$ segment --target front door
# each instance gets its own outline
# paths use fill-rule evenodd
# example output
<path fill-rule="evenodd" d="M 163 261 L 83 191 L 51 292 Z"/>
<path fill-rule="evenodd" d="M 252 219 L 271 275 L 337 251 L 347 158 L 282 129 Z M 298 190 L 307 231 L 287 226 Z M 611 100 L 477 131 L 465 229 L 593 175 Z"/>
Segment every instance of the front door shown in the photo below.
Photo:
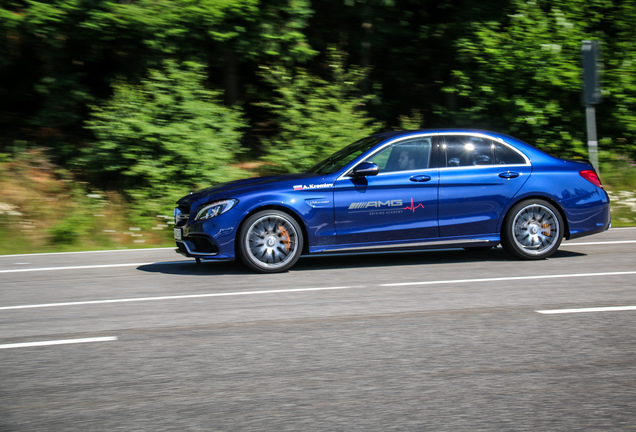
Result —
<path fill-rule="evenodd" d="M 432 136 L 405 139 L 390 144 L 367 160 L 378 164 L 380 171 L 378 175 L 359 178 L 341 178 L 334 183 L 335 224 L 338 244 L 360 244 L 393 241 L 397 242 L 438 237 L 437 209 L 439 172 L 437 168 L 432 168 Z"/>

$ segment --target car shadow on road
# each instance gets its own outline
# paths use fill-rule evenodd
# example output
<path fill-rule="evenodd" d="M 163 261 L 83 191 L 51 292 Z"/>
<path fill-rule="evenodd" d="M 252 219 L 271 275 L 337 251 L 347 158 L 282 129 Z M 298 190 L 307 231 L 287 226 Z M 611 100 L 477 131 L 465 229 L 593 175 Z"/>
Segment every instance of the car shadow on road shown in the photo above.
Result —
<path fill-rule="evenodd" d="M 304 271 L 343 268 L 359 268 L 441 264 L 456 264 L 480 262 L 486 263 L 490 262 L 519 261 L 505 252 L 502 247 L 492 249 L 453 249 L 392 252 L 385 252 L 358 254 L 309 256 L 302 258 L 292 270 L 296 271 L 300 270 Z M 557 251 L 549 260 L 581 256 L 585 254 L 564 251 Z"/>
<path fill-rule="evenodd" d="M 152 273 L 159 273 L 163 274 L 195 276 L 226 275 L 238 275 L 250 273 L 241 263 L 229 261 L 204 261 L 199 264 L 194 260 L 187 260 L 176 262 L 159 262 L 151 264 L 147 264 L 137 267 L 137 270 Z"/>
<path fill-rule="evenodd" d="M 292 268 L 291 272 L 337 269 L 347 269 L 435 264 L 456 264 L 480 262 L 487 263 L 492 262 L 519 261 L 505 252 L 502 247 L 491 249 L 453 249 L 416 251 L 384 252 L 349 254 L 333 254 L 306 256 L 301 258 L 296 265 Z M 187 261 L 158 263 L 142 265 L 136 269 L 144 272 L 191 276 L 230 275 L 235 275 L 254 274 L 240 262 L 225 261 L 221 262 L 209 261 L 204 261 L 198 264 L 193 260 Z M 585 254 L 571 251 L 559 250 L 549 260 L 561 259 L 584 256 Z"/>

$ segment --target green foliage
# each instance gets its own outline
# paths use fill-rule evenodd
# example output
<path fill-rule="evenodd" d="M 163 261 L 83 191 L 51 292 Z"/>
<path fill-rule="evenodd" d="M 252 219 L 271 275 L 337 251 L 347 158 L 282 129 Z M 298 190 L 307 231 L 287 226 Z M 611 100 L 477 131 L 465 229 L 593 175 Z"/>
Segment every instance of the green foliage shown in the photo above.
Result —
<path fill-rule="evenodd" d="M 82 181 L 71 172 L 53 163 L 49 152 L 33 145 L 5 156 L 0 162 L 0 235 L 13 241 L 0 242 L 0 254 L 99 249 L 160 246 L 173 244 L 170 225 L 172 218 L 170 214 L 154 214 L 152 218 L 142 217 L 115 192 L 105 193 Z"/>
<path fill-rule="evenodd" d="M 603 81 L 605 100 L 600 108 L 598 120 L 600 137 L 609 132 L 632 142 L 622 148 L 634 153 L 634 75 L 631 60 L 634 55 L 632 26 L 618 32 L 616 22 L 623 22 L 624 17 L 616 14 L 616 2 L 602 0 L 594 1 L 529 1 L 515 0 L 508 7 L 509 19 L 482 23 L 472 23 L 472 32 L 456 41 L 459 63 L 453 71 L 452 77 L 443 89 L 456 103 L 438 106 L 438 115 L 445 117 L 451 117 L 459 124 L 499 130 L 512 134 L 560 156 L 587 157 L 584 109 L 581 104 L 582 73 L 581 68 L 581 41 L 589 38 L 611 41 L 603 45 L 607 65 Z M 616 109 L 609 111 L 602 106 L 616 105 Z M 635 12 L 624 10 L 633 17 Z"/>
<path fill-rule="evenodd" d="M 305 32 L 310 18 L 314 14 L 309 0 L 272 0 L 260 2 L 262 7 L 257 21 L 258 37 L 251 46 L 252 53 L 257 50 L 259 58 L 263 54 L 276 61 L 281 61 L 287 65 L 306 61 L 318 53 L 308 44 Z"/>
<path fill-rule="evenodd" d="M 0 132 L 0 148 L 16 139 L 31 139 L 49 147 L 66 161 L 85 138 L 82 128 L 90 105 L 98 104 L 110 96 L 111 84 L 119 77 L 137 81 L 146 74 L 147 69 L 161 67 L 164 58 L 177 58 L 198 61 L 214 72 L 215 86 L 225 87 L 233 104 L 239 99 L 239 67 L 258 58 L 275 56 L 293 60 L 306 58 L 314 53 L 307 44 L 301 31 L 311 13 L 306 0 L 291 1 L 272 0 L 262 9 L 260 0 L 139 0 L 133 1 L 86 0 L 4 1 L 0 7 Z"/>
<path fill-rule="evenodd" d="M 605 153 L 601 153 L 601 161 L 600 176 L 605 188 L 610 196 L 612 221 L 613 227 L 632 226 L 636 225 L 636 163 L 623 156 L 618 156 Z"/>
<path fill-rule="evenodd" d="M 417 110 L 412 110 L 411 115 L 409 116 L 405 116 L 403 115 L 399 117 L 399 121 L 398 130 L 417 130 L 423 127 L 424 121 L 423 115 L 422 115 L 421 111 Z"/>
<path fill-rule="evenodd" d="M 606 139 L 607 143 L 605 148 L 617 153 L 630 155 L 632 159 L 636 159 L 636 43 L 636 0 L 627 0 L 622 2 L 615 2 L 614 9 L 615 19 L 611 21 L 611 25 L 603 45 L 603 61 L 604 67 L 602 85 L 603 101 L 597 108 L 600 119 L 599 125 L 600 135 Z"/>
<path fill-rule="evenodd" d="M 556 6 L 546 11 L 537 2 L 514 1 L 509 20 L 504 22 L 473 23 L 472 33 L 457 41 L 461 69 L 453 70 L 452 84 L 442 90 L 454 96 L 459 104 L 455 107 L 440 107 L 440 115 L 452 116 L 458 123 L 505 131 L 553 152 L 573 155 L 582 153 L 584 115 L 579 103 L 581 86 L 580 71 L 580 45 L 585 33 Z"/>
<path fill-rule="evenodd" d="M 618 156 L 606 153 L 602 153 L 600 158 L 601 162 L 601 179 L 604 185 L 612 189 L 621 189 L 635 191 L 636 193 L 636 164 L 634 161 L 622 156 Z"/>
<path fill-rule="evenodd" d="M 138 84 L 120 81 L 114 85 L 114 93 L 107 103 L 100 107 L 93 107 L 91 117 L 87 125 L 97 138 L 82 153 L 76 164 L 101 178 L 102 182 L 126 191 L 140 200 L 165 198 L 176 190 L 182 193 L 189 188 L 221 182 L 235 178 L 238 173 L 231 165 L 237 153 L 242 150 L 239 143 L 244 125 L 239 111 L 220 105 L 218 92 L 205 89 L 203 85 L 205 78 L 201 64 L 189 63 L 178 66 L 174 61 L 166 61 L 162 70 L 153 70 Z"/>
<path fill-rule="evenodd" d="M 602 78 L 603 102 L 596 107 L 600 153 L 636 156 L 636 0 L 486 0 L 477 2 L 401 0 L 95 0 L 5 0 L 0 3 L 0 160 L 16 153 L 16 143 L 27 142 L 47 149 L 65 167 L 88 168 L 97 188 L 125 190 L 140 212 L 155 218 L 159 201 L 148 197 L 169 195 L 170 184 L 178 191 L 234 176 L 229 170 L 239 139 L 259 158 L 261 150 L 280 171 L 300 170 L 337 148 L 377 129 L 378 123 L 391 128 L 448 127 L 476 127 L 506 132 L 561 156 L 587 157 L 585 118 L 581 100 L 581 40 L 600 40 L 604 68 Z M 163 61 L 168 58 L 201 63 L 197 78 L 181 80 L 187 68 L 173 65 L 176 75 L 172 79 Z M 217 117 L 222 119 L 220 129 L 233 131 L 231 139 L 214 132 L 213 160 L 209 159 L 208 137 Z M 225 116 L 224 106 L 245 106 L 244 120 Z M 330 46 L 344 53 L 340 59 L 330 60 Z M 180 102 L 191 97 L 205 108 Z M 223 89 L 207 94 L 201 88 Z M 163 109 L 172 104 L 180 109 Z"/>
<path fill-rule="evenodd" d="M 294 73 L 281 66 L 263 67 L 261 75 L 274 88 L 276 95 L 271 103 L 263 104 L 274 113 L 278 128 L 278 134 L 268 142 L 266 160 L 274 165 L 276 170 L 287 172 L 301 171 L 312 166 L 335 151 L 356 140 L 377 130 L 378 125 L 373 123 L 363 110 L 368 98 L 360 97 L 357 85 L 364 77 L 364 72 L 356 67 L 345 70 L 343 56 L 332 49 L 328 62 L 328 79 L 320 78 L 303 69 L 297 68 Z"/>

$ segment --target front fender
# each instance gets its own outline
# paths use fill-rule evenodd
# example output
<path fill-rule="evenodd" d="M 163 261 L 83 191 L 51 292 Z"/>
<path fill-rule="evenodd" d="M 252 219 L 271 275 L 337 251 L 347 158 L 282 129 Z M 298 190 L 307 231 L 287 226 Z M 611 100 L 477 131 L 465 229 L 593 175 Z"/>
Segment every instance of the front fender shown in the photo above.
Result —
<path fill-rule="evenodd" d="M 237 209 L 242 211 L 241 223 L 250 215 L 269 208 L 284 211 L 293 215 L 302 226 L 307 236 L 306 242 L 308 246 L 333 244 L 335 240 L 335 232 L 333 208 L 333 189 L 328 190 L 308 191 L 296 191 L 292 193 L 279 193 L 266 195 L 244 200 L 237 205 Z"/>

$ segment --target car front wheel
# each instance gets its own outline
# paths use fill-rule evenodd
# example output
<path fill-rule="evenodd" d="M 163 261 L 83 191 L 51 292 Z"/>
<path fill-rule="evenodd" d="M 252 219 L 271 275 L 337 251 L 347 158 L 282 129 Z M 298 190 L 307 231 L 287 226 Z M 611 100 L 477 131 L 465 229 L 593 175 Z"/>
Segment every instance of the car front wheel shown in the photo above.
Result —
<path fill-rule="evenodd" d="M 528 200 L 517 204 L 511 209 L 506 218 L 502 231 L 502 245 L 507 252 L 519 258 L 533 260 L 547 258 L 556 252 L 563 238 L 563 222 L 559 211 L 551 204 L 542 200 Z"/>
<path fill-rule="evenodd" d="M 286 271 L 294 265 L 300 256 L 303 246 L 303 236 L 299 224 L 289 214 L 276 210 L 265 210 L 250 216 L 241 227 L 238 240 L 238 252 L 243 263 L 253 270 L 264 273 L 270 273 Z"/>

